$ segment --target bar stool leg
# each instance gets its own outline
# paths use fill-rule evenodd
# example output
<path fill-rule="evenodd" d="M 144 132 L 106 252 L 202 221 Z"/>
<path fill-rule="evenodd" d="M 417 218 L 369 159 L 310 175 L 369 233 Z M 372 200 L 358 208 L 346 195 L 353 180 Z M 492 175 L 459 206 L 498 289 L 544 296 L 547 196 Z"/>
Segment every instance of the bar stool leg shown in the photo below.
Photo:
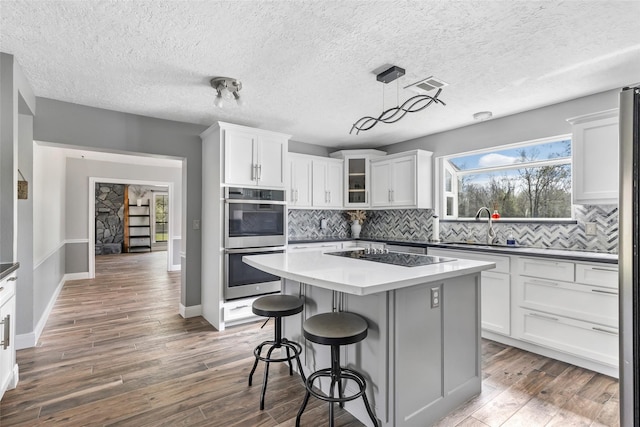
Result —
<path fill-rule="evenodd" d="M 295 427 L 300 427 L 300 422 L 302 414 L 304 411 L 308 403 L 309 399 L 311 395 L 309 389 L 312 385 L 313 384 L 309 384 L 307 388 L 306 386 L 306 391 L 304 399 L 296 417 L 296 422 Z"/>
<path fill-rule="evenodd" d="M 271 362 L 265 362 L 265 366 L 263 382 L 260 401 L 260 410 L 264 410 L 264 406 L 265 396 L 267 385 L 268 379 L 268 375 L 270 363 Z M 275 345 L 268 350 L 266 358 L 270 358 L 273 351 L 276 347 Z"/>
<path fill-rule="evenodd" d="M 257 352 L 256 358 L 248 379 L 248 385 L 251 386 L 252 384 L 252 380 L 253 374 L 254 374 L 257 367 L 259 361 L 259 357 L 261 353 L 264 343 L 260 344 L 254 352 L 254 355 Z"/>

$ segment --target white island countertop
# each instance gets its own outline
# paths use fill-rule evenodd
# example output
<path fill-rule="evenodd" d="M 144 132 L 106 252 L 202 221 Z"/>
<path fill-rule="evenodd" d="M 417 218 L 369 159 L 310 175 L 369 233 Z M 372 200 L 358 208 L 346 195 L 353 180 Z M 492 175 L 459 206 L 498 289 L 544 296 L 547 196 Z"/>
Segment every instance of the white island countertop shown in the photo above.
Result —
<path fill-rule="evenodd" d="M 422 266 L 407 267 L 330 255 L 326 252 L 316 251 L 308 252 L 280 253 L 244 256 L 243 261 L 249 265 L 263 271 L 285 278 L 331 290 L 357 295 L 367 295 L 394 290 L 416 285 L 438 281 L 460 276 L 477 273 L 494 268 L 496 263 L 460 259 L 456 260 Z"/>

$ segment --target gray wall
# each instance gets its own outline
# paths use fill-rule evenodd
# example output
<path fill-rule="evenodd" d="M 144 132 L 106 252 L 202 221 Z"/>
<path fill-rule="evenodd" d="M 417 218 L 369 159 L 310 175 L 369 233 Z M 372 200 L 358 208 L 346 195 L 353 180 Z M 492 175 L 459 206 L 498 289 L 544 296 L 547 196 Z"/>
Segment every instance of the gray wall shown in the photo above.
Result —
<path fill-rule="evenodd" d="M 288 151 L 295 153 L 313 155 L 317 156 L 328 157 L 331 152 L 338 151 L 335 149 L 319 145 L 309 144 L 305 143 L 291 140 L 288 145 Z"/>
<path fill-rule="evenodd" d="M 16 194 L 17 168 L 14 163 L 17 156 L 19 133 L 19 114 L 34 115 L 36 101 L 33 92 L 17 62 L 12 55 L 0 52 L 0 262 L 13 262 L 17 260 L 17 228 L 18 218 L 15 217 L 17 198 Z"/>
<path fill-rule="evenodd" d="M 468 126 L 379 148 L 390 154 L 415 149 L 424 149 L 434 152 L 434 157 L 508 144 L 571 133 L 571 125 L 565 120 L 569 118 L 610 109 L 618 107 L 618 97 L 620 90 L 616 89 L 512 115 L 482 122 Z M 428 110 L 417 114 L 428 115 Z"/>
<path fill-rule="evenodd" d="M 22 334 L 31 332 L 37 320 L 34 315 L 34 298 L 45 299 L 52 296 L 38 287 L 39 283 L 34 283 L 33 212 L 34 191 L 33 166 L 33 116 L 19 114 L 19 123 L 18 168 L 29 184 L 28 199 L 17 200 L 18 216 L 18 228 L 17 259 L 20 263 L 19 278 L 19 285 L 16 290 L 16 307 L 20 307 L 16 311 L 16 334 Z"/>
<path fill-rule="evenodd" d="M 190 224 L 201 216 L 201 141 L 199 135 L 206 127 L 202 126 L 147 117 L 84 106 L 45 98 L 37 98 L 38 113 L 34 121 L 34 139 L 41 141 L 110 152 L 158 155 L 184 159 L 183 167 L 186 178 L 182 182 L 183 224 Z M 183 249 L 185 256 L 182 261 L 182 282 L 181 303 L 186 307 L 200 304 L 201 294 L 200 284 L 201 246 L 201 232 L 190 227 L 183 227 Z"/>

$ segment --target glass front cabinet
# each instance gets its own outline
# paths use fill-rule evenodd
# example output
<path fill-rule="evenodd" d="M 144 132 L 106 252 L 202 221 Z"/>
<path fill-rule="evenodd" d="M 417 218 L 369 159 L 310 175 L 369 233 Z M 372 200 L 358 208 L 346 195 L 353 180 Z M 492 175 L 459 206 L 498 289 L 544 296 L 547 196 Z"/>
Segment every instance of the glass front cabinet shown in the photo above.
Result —
<path fill-rule="evenodd" d="M 373 157 L 377 157 L 387 155 L 384 151 L 368 149 L 366 150 L 343 150 L 329 154 L 331 157 L 344 159 L 344 208 L 365 208 L 371 206 L 371 189 L 370 166 L 369 160 Z"/>

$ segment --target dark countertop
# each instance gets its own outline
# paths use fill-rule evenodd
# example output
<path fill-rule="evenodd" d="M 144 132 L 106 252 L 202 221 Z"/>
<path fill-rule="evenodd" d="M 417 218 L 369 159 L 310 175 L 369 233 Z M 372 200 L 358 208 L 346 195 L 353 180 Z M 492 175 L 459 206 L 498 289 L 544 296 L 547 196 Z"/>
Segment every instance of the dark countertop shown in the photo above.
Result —
<path fill-rule="evenodd" d="M 591 262 L 614 264 L 618 264 L 618 255 L 600 252 L 592 252 L 576 250 L 551 248 L 542 248 L 518 246 L 471 244 L 459 242 L 440 242 L 394 239 L 372 238 L 350 239 L 352 238 L 341 238 L 336 236 L 319 239 L 295 240 L 290 240 L 288 244 L 320 243 L 324 242 L 347 241 L 370 241 L 391 244 L 426 248 L 433 247 L 445 249 L 465 250 L 479 252 L 486 252 L 507 255 L 513 255 L 537 257 L 542 257 L 574 261 Z"/>
<path fill-rule="evenodd" d="M 14 263 L 0 263 L 0 280 L 1 280 L 8 276 L 13 272 L 18 269 L 20 264 L 18 262 Z"/>

